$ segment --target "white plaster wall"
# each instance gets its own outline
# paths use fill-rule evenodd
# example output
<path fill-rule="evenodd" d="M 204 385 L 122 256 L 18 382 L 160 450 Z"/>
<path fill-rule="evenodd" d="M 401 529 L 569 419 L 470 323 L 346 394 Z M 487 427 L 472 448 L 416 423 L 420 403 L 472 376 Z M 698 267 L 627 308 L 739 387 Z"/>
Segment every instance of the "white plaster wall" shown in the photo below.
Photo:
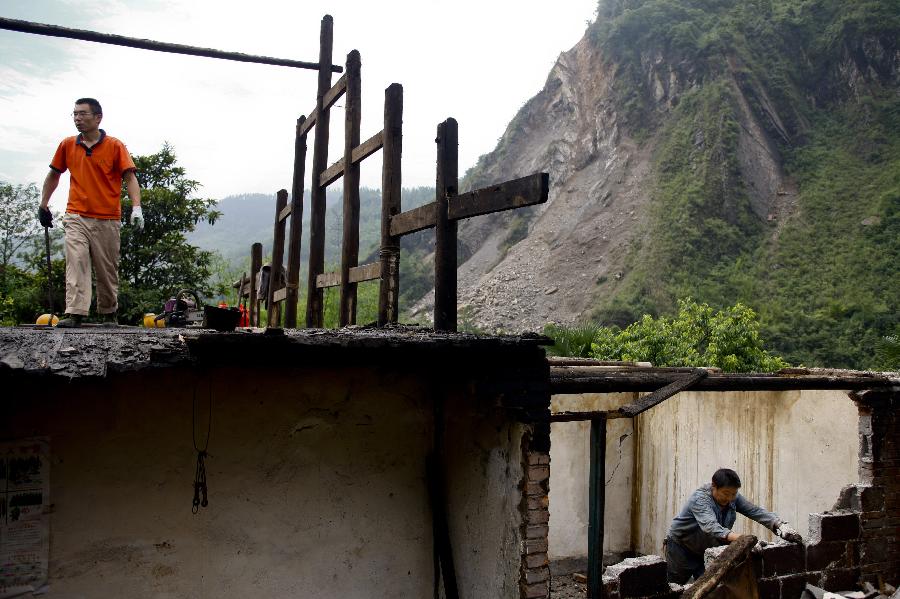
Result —
<path fill-rule="evenodd" d="M 858 417 L 856 406 L 843 391 L 793 391 L 785 392 L 683 392 L 636 418 L 634 435 L 624 428 L 631 420 L 609 420 L 607 442 L 607 488 L 604 553 L 632 550 L 647 554 L 659 554 L 669 524 L 691 492 L 707 481 L 718 467 L 734 468 L 743 480 L 742 494 L 785 518 L 805 536 L 809 513 L 832 508 L 842 486 L 857 481 Z M 550 558 L 587 557 L 589 446 L 589 423 L 553 423 L 551 430 L 550 524 Z M 633 394 L 586 395 L 553 396 L 552 411 L 606 409 L 631 401 Z M 769 531 L 739 515 L 736 530 L 771 539 Z M 631 470 L 619 461 L 619 441 L 624 434 L 622 460 L 633 460 Z"/>
<path fill-rule="evenodd" d="M 143 371 L 96 383 L 76 383 L 49 388 L 50 398 L 40 399 L 39 389 L 12 408 L 15 421 L 0 428 L 23 435 L 50 435 L 52 459 L 50 499 L 52 503 L 49 597 L 84 598 L 130 597 L 135 598 L 307 597 L 330 598 L 431 596 L 433 579 L 431 517 L 424 477 L 424 457 L 431 440 L 431 408 L 414 378 L 383 378 L 376 370 L 356 369 L 282 372 L 217 371 L 212 373 L 212 427 L 208 461 L 209 507 L 191 515 L 192 484 L 196 459 L 191 440 L 191 411 L 195 375 L 186 370 Z M 195 387 L 202 412 L 197 429 L 205 435 L 206 383 Z M 480 441 L 488 449 L 495 440 L 483 434 Z"/>
<path fill-rule="evenodd" d="M 743 481 L 742 493 L 750 500 L 777 513 L 806 536 L 809 513 L 831 509 L 842 486 L 857 481 L 858 413 L 855 405 L 843 391 L 788 391 L 780 392 L 683 393 L 644 413 L 637 418 L 638 440 L 636 486 L 635 549 L 642 553 L 658 553 L 672 518 L 695 489 L 708 481 L 716 468 L 727 467 L 737 471 Z M 740 533 L 750 533 L 764 539 L 773 538 L 769 530 L 739 515 L 735 530 Z"/>
<path fill-rule="evenodd" d="M 588 501 L 590 462 L 590 422 L 564 422 L 551 424 L 551 453 L 549 559 L 587 558 Z M 606 496 L 604 524 L 604 554 L 620 554 L 631 549 L 631 507 L 634 464 L 634 439 L 632 419 L 612 419 L 607 421 L 606 472 Z M 634 401 L 637 396 L 634 392 L 613 394 L 554 395 L 551 400 L 551 412 L 567 411 L 611 410 Z"/>
<path fill-rule="evenodd" d="M 523 548 L 521 503 L 523 498 L 524 477 L 522 443 L 525 425 L 511 422 L 504 411 L 476 405 L 469 398 L 467 406 L 458 402 L 447 407 L 445 433 L 448 519 L 455 570 L 460 581 L 465 581 L 459 588 L 461 599 L 520 599 L 519 585 Z M 462 401 L 463 394 L 455 394 Z"/>

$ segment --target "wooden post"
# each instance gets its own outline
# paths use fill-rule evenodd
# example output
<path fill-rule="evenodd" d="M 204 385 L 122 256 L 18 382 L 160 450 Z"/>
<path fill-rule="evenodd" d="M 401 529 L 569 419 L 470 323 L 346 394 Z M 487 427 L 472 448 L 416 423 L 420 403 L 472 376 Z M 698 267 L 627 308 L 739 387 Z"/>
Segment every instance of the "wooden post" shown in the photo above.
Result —
<path fill-rule="evenodd" d="M 260 298 L 257 297 L 257 286 L 262 264 L 262 244 L 257 242 L 251 245 L 251 281 L 249 322 L 250 326 L 258 327 L 260 323 L 259 308 L 259 304 Z"/>
<path fill-rule="evenodd" d="M 393 82 L 385 91 L 383 142 L 382 204 L 381 225 L 381 245 L 380 250 L 381 274 L 379 296 L 378 326 L 383 326 L 389 323 L 396 323 L 398 319 L 400 238 L 390 234 L 391 217 L 401 212 L 401 170 L 403 91 L 402 85 Z"/>
<path fill-rule="evenodd" d="M 436 141 L 438 146 L 437 159 L 435 241 L 435 278 L 434 327 L 435 331 L 457 331 L 457 224 L 455 220 L 450 220 L 448 211 L 449 199 L 458 193 L 458 129 L 456 119 L 450 118 L 438 126 Z"/>
<path fill-rule="evenodd" d="M 589 517 L 588 536 L 588 599 L 600 599 L 603 595 L 602 575 L 603 569 L 602 561 L 603 557 L 605 502 L 605 475 L 606 441 L 607 433 L 606 428 L 607 420 L 605 414 L 591 420 L 590 441 Z"/>
<path fill-rule="evenodd" d="M 344 169 L 343 180 L 343 226 L 339 320 L 340 327 L 356 323 L 357 284 L 349 281 L 349 269 L 358 265 L 359 242 L 359 212 L 360 208 L 359 187 L 360 167 L 358 162 L 354 165 L 351 152 L 360 144 L 361 100 L 361 67 L 360 54 L 356 49 L 347 55 L 346 77 Z"/>
<path fill-rule="evenodd" d="M 302 229 L 303 195 L 304 191 L 305 164 L 307 147 L 306 134 L 300 134 L 301 129 L 306 117 L 301 115 L 296 124 L 294 165 L 292 183 L 291 200 L 290 233 L 287 272 L 287 292 L 285 314 L 285 328 L 297 328 L 297 308 L 299 292 L 300 260 Z"/>
<path fill-rule="evenodd" d="M 311 328 L 322 328 L 324 320 L 323 290 L 316 286 L 316 277 L 324 272 L 326 196 L 326 188 L 320 184 L 320 177 L 327 167 L 330 112 L 324 105 L 324 97 L 331 87 L 331 75 L 333 36 L 333 18 L 327 14 L 321 21 L 319 66 L 316 111 L 316 118 L 311 181 L 310 241 L 306 325 Z"/>
<path fill-rule="evenodd" d="M 275 220 L 270 275 L 267 298 L 268 298 L 268 317 L 267 327 L 280 327 L 280 306 L 276 306 L 274 299 L 274 294 L 281 281 L 282 265 L 284 253 L 285 221 L 279 218 L 280 214 L 287 204 L 288 191 L 284 189 L 278 191 L 276 197 Z"/>

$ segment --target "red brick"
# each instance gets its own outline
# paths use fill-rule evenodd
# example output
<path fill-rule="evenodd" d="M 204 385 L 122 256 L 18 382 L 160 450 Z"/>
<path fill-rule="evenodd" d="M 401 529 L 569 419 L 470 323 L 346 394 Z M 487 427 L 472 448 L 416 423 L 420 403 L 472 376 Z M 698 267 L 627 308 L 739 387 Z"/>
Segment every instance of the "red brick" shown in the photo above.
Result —
<path fill-rule="evenodd" d="M 535 554 L 527 555 L 525 561 L 527 568 L 538 568 L 549 565 L 548 557 L 546 553 Z"/>
<path fill-rule="evenodd" d="M 542 539 L 526 540 L 525 545 L 525 554 L 546 553 L 548 550 L 548 542 L 546 538 Z"/>
<path fill-rule="evenodd" d="M 542 453 L 536 452 L 529 452 L 528 457 L 528 461 L 529 465 L 546 465 L 550 464 L 550 458 L 549 454 Z"/>
<path fill-rule="evenodd" d="M 535 510 L 528 510 L 527 515 L 527 522 L 530 524 L 543 524 L 549 522 L 549 511 L 546 509 L 537 509 Z"/>
<path fill-rule="evenodd" d="M 549 598 L 550 594 L 549 582 L 541 582 L 531 585 L 525 585 L 523 589 L 525 599 L 544 599 Z"/>
<path fill-rule="evenodd" d="M 550 473 L 549 466 L 545 465 L 539 466 L 529 466 L 528 479 L 533 482 L 538 482 L 543 481 L 549 479 Z"/>
<path fill-rule="evenodd" d="M 549 507 L 549 498 L 546 494 L 541 496 L 535 496 L 529 497 L 527 501 L 527 505 L 529 510 L 545 509 Z"/>
<path fill-rule="evenodd" d="M 858 539 L 860 535 L 860 527 L 859 516 L 855 513 L 840 512 L 836 513 L 823 512 L 825 513 L 814 513 L 809 515 L 809 535 L 813 542 L 824 541 L 822 542 Z"/>
<path fill-rule="evenodd" d="M 525 581 L 527 585 L 531 585 L 537 583 L 549 580 L 550 574 L 549 567 L 544 567 L 528 569 L 525 572 Z"/>
<path fill-rule="evenodd" d="M 549 492 L 544 483 L 538 482 L 533 482 L 529 481 L 526 485 L 526 494 L 529 496 L 541 495 L 545 495 Z"/>
<path fill-rule="evenodd" d="M 530 525 L 526 527 L 526 539 L 547 539 L 549 530 L 547 524 L 543 525 Z"/>
<path fill-rule="evenodd" d="M 618 579 L 618 593 L 623 598 L 629 598 L 644 597 L 668 591 L 669 589 L 666 577 L 667 572 L 666 563 L 661 557 L 651 555 L 635 558 L 629 558 L 606 568 L 604 578 L 611 577 Z"/>

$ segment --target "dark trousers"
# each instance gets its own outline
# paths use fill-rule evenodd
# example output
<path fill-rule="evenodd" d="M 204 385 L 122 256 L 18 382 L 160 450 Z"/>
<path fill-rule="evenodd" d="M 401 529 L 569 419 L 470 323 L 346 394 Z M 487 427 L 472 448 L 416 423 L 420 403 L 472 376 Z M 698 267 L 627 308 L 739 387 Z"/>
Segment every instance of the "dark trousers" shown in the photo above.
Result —
<path fill-rule="evenodd" d="M 692 576 L 697 579 L 705 572 L 705 568 L 702 555 L 698 555 L 690 551 L 671 539 L 666 539 L 665 544 L 665 554 L 667 565 L 667 578 L 668 582 L 676 583 L 682 585 L 688 582 Z"/>

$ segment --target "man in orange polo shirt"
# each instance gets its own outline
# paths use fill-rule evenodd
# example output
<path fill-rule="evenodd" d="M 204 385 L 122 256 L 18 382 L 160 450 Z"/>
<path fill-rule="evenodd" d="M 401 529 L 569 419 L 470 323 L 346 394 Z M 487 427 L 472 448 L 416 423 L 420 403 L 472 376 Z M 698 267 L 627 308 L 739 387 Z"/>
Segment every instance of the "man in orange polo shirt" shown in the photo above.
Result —
<path fill-rule="evenodd" d="M 70 191 L 63 223 L 65 234 L 66 266 L 66 317 L 58 322 L 58 327 L 78 327 L 89 311 L 91 299 L 91 264 L 94 270 L 97 286 L 97 311 L 103 318 L 103 326 L 117 326 L 118 267 L 120 243 L 121 211 L 120 199 L 123 176 L 132 205 L 131 224 L 139 229 L 143 228 L 140 188 L 135 174 L 136 167 L 124 143 L 99 128 L 103 114 L 99 102 L 92 98 L 82 98 L 76 101 L 73 116 L 79 135 L 63 139 L 53 158 L 42 188 L 42 199 L 38 214 L 41 224 L 46 227 L 53 226 L 48 204 L 63 172 L 70 170 Z"/>

